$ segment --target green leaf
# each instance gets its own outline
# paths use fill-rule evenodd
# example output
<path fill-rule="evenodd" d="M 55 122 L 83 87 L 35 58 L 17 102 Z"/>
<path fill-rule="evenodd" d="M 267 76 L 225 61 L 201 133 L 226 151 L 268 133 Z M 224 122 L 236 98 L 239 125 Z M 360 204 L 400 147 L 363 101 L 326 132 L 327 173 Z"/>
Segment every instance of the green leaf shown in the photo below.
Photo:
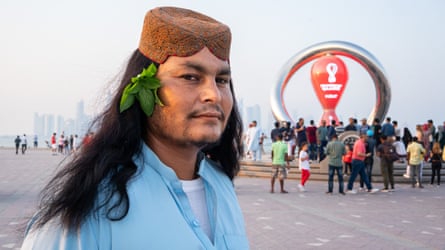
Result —
<path fill-rule="evenodd" d="M 123 112 L 132 106 L 135 100 L 135 96 L 131 94 L 129 95 L 123 95 L 120 102 L 120 110 L 121 114 Z"/>
<path fill-rule="evenodd" d="M 157 71 L 157 70 L 156 66 L 152 63 L 153 64 L 150 64 L 148 68 L 145 70 L 147 75 L 150 77 L 154 77 L 156 75 Z"/>
<path fill-rule="evenodd" d="M 151 116 L 153 112 L 154 108 L 154 97 L 152 92 L 146 89 L 142 88 L 139 92 L 137 98 L 140 104 L 142 109 L 147 116 Z"/>
<path fill-rule="evenodd" d="M 157 91 L 161 86 L 159 79 L 155 78 L 157 71 L 155 64 L 151 63 L 147 68 L 143 69 L 141 73 L 136 76 L 131 78 L 131 83 L 126 86 L 123 92 L 120 103 L 120 113 L 126 110 L 132 106 L 136 99 L 138 100 L 142 109 L 147 116 L 151 116 L 153 112 L 155 103 L 156 104 L 163 106 L 161 101 L 157 94 Z"/>
<path fill-rule="evenodd" d="M 138 82 L 137 82 L 131 86 L 128 90 L 129 93 L 132 94 L 137 94 L 142 87 L 142 85 Z"/>
<path fill-rule="evenodd" d="M 155 78 L 149 78 L 145 80 L 144 85 L 145 86 L 149 89 L 153 89 L 151 90 L 158 89 L 161 85 L 161 84 L 159 80 Z"/>
<path fill-rule="evenodd" d="M 127 85 L 124 90 L 120 101 L 120 112 L 122 112 L 128 108 L 127 105 L 128 107 L 127 101 L 129 94 L 129 90 L 131 87 L 131 85 Z"/>

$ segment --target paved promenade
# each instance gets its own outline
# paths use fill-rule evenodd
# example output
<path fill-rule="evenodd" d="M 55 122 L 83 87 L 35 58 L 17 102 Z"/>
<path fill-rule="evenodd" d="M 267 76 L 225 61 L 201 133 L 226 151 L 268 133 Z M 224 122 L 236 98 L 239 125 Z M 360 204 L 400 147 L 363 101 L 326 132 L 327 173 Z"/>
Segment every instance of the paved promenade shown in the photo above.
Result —
<path fill-rule="evenodd" d="M 342 196 L 337 193 L 338 185 L 334 186 L 334 195 L 326 195 L 327 183 L 308 180 L 306 193 L 297 192 L 297 180 L 289 180 L 285 184 L 289 194 L 269 193 L 269 179 L 240 177 L 235 180 L 236 189 L 245 216 L 248 235 L 252 249 L 425 249 L 445 249 L 445 184 L 440 188 L 425 185 L 424 189 L 413 189 L 407 184 L 396 185 L 396 192 L 371 194 L 365 193 Z M 53 156 L 46 150 L 30 150 L 24 155 L 16 155 L 13 150 L 0 149 L 0 249 L 19 249 L 22 241 L 22 230 L 28 218 L 33 214 L 40 190 L 57 168 L 58 164 L 64 157 L 60 156 Z M 381 188 L 382 183 L 375 183 L 374 187 Z"/>

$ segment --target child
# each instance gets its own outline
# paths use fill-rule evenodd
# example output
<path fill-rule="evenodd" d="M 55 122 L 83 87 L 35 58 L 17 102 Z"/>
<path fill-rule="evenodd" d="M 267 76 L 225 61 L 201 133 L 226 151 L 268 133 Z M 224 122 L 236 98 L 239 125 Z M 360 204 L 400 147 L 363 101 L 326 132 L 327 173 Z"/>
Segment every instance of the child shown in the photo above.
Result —
<path fill-rule="evenodd" d="M 301 192 L 305 192 L 306 191 L 305 186 L 306 181 L 309 179 L 310 175 L 310 171 L 309 156 L 307 152 L 308 150 L 308 146 L 307 142 L 303 142 L 300 147 L 299 158 L 299 166 L 301 173 L 301 182 L 298 187 Z"/>
<path fill-rule="evenodd" d="M 343 155 L 344 169 L 344 176 L 347 176 L 347 174 L 352 172 L 352 145 L 348 144 L 346 146 L 346 152 L 344 156 Z M 349 169 L 349 173 L 348 171 Z"/>

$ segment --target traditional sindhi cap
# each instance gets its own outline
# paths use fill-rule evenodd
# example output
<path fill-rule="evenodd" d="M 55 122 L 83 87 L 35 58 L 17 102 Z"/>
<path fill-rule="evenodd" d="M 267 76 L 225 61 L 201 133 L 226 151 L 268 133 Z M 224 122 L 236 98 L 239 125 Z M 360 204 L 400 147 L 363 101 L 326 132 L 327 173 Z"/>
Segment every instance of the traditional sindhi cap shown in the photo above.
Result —
<path fill-rule="evenodd" d="M 139 51 L 145 56 L 155 62 L 161 64 L 165 62 L 169 56 L 174 56 L 185 57 L 190 56 L 200 51 L 206 47 L 217 57 L 225 61 L 229 61 L 231 38 L 231 33 L 228 26 L 212 18 L 202 14 L 186 9 L 174 7 L 158 7 L 146 13 L 139 46 Z"/>

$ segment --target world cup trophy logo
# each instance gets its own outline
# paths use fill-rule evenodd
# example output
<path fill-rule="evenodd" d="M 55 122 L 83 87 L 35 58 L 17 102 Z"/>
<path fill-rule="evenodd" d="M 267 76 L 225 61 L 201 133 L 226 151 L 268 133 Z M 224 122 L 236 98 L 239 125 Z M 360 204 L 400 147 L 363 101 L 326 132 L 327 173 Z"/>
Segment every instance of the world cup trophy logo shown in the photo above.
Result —
<path fill-rule="evenodd" d="M 335 110 L 342 96 L 348 80 L 348 72 L 345 63 L 338 57 L 330 55 L 321 58 L 314 63 L 311 69 L 311 77 L 312 85 L 323 109 L 321 120 L 331 121 L 335 120 L 338 124 L 339 120 L 335 112 Z"/>

